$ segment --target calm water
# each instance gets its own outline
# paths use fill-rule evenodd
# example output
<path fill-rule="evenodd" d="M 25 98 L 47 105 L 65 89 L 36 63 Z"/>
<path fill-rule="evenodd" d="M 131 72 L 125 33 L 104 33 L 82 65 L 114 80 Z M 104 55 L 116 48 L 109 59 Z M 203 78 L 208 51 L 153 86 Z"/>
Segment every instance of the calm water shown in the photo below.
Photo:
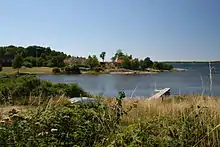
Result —
<path fill-rule="evenodd" d="M 102 94 L 105 96 L 116 96 L 119 90 L 124 90 L 127 96 L 131 96 L 132 92 L 135 89 L 133 96 L 151 96 L 155 88 L 159 89 L 168 87 L 171 88 L 171 94 L 201 94 L 203 91 L 205 95 L 210 95 L 209 84 L 209 73 L 208 64 L 200 63 L 201 64 L 196 64 L 172 64 L 178 68 L 187 68 L 189 71 L 181 72 L 166 72 L 157 74 L 141 75 L 39 75 L 40 79 L 47 80 L 56 83 L 76 83 L 80 86 L 85 90 L 93 94 Z M 220 96 L 220 64 L 213 64 L 214 69 L 213 78 L 213 84 L 212 93 L 216 96 Z"/>

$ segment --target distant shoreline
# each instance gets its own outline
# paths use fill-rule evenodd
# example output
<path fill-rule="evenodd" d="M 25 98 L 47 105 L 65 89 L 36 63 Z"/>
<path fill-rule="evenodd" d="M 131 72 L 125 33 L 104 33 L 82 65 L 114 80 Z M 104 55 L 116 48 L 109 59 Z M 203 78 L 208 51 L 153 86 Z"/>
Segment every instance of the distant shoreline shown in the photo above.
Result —
<path fill-rule="evenodd" d="M 82 74 L 89 75 L 91 74 L 92 75 L 106 74 L 115 75 L 144 75 L 151 74 L 155 74 L 163 72 L 180 72 L 187 71 L 187 69 L 179 68 L 175 68 L 169 71 L 170 70 L 158 70 L 142 71 L 120 71 L 122 70 L 116 71 L 118 70 L 113 71 L 95 72 L 82 72 Z"/>
<path fill-rule="evenodd" d="M 105 71 L 100 72 L 92 71 L 82 71 L 81 74 L 86 75 L 97 75 L 102 74 L 119 75 L 142 75 L 151 74 L 155 74 L 163 72 L 178 72 L 187 71 L 187 69 L 179 68 L 175 68 L 169 71 L 163 70 L 165 71 L 159 70 L 153 70 L 153 69 L 146 71 L 140 71 L 124 70 L 124 71 L 119 69 L 119 70 Z M 52 72 L 52 68 L 46 67 L 35 67 L 33 68 L 21 68 L 20 71 L 21 74 L 32 74 L 36 75 L 49 74 L 57 75 Z M 16 70 L 10 67 L 4 67 L 2 72 L 0 72 L 0 75 L 7 75 L 16 74 Z M 62 73 L 61 73 L 57 73 L 60 75 L 66 75 Z"/>
<path fill-rule="evenodd" d="M 220 61 L 163 61 L 163 63 L 175 63 L 182 64 L 180 63 L 184 64 L 186 63 L 193 64 L 206 63 L 208 64 L 209 62 L 212 63 L 220 63 Z"/>

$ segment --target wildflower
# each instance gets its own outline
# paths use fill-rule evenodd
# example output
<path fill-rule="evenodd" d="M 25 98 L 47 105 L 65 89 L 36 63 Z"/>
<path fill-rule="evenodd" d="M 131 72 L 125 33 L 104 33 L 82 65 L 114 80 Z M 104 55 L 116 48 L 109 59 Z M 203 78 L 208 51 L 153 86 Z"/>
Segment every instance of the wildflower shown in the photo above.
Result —
<path fill-rule="evenodd" d="M 59 130 L 57 129 L 51 129 L 51 132 L 55 132 Z"/>
<path fill-rule="evenodd" d="M 9 118 L 9 120 L 7 120 L 7 124 L 12 124 L 12 122 Z"/>
<path fill-rule="evenodd" d="M 12 122 L 9 117 L 7 117 L 3 119 L 6 124 L 12 124 Z"/>

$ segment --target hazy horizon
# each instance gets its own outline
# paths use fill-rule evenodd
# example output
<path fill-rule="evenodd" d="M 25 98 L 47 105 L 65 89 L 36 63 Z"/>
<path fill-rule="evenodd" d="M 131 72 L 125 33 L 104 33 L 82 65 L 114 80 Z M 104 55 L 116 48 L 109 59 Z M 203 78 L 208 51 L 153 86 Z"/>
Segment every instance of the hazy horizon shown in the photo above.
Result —
<path fill-rule="evenodd" d="M 165 61 L 220 61 L 220 1 L 216 0 L 212 0 L 208 1 L 204 0 L 188 0 L 182 1 L 170 0 L 166 1 L 158 0 L 154 1 L 146 0 L 132 1 L 134 0 L 96 0 L 92 1 L 88 0 L 67 0 L 63 1 L 53 0 L 40 0 L 36 1 L 32 0 L 20 0 L 19 3 L 12 0 L 2 0 L 0 3 L 1 7 L 0 12 L 1 27 L 0 28 L 0 46 L 6 46 L 10 45 L 21 46 L 25 46 L 35 45 L 49 47 L 55 50 L 58 50 L 73 56 L 82 56 L 86 57 L 90 54 L 95 54 L 98 56 L 104 50 L 107 54 L 106 58 L 108 61 L 119 48 L 126 53 L 131 54 L 135 57 L 142 58 L 149 56 L 152 60 Z"/>

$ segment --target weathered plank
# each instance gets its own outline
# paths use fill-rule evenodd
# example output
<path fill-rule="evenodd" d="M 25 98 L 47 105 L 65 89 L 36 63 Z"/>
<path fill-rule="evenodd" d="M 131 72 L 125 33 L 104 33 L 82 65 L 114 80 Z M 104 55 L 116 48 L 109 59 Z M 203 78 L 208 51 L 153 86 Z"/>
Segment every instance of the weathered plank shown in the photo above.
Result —
<path fill-rule="evenodd" d="M 170 93 L 170 88 L 165 88 L 161 90 L 160 90 L 155 94 L 149 98 L 148 97 L 149 100 L 156 99 L 157 99 L 161 97 Z"/>

